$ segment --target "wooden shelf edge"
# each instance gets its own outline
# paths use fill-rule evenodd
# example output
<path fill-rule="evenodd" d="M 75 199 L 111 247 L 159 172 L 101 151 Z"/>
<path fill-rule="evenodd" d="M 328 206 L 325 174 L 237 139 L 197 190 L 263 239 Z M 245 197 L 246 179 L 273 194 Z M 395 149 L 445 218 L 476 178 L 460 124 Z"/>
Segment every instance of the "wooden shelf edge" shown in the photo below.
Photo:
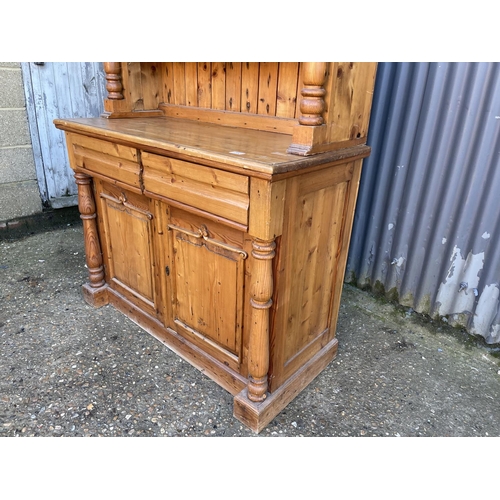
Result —
<path fill-rule="evenodd" d="M 120 112 L 122 111 L 110 112 L 106 111 L 101 114 L 100 117 L 108 119 L 136 118 L 155 117 L 160 117 L 165 115 L 161 110 L 148 110 L 146 111 L 142 111 Z"/>
<path fill-rule="evenodd" d="M 216 124 L 223 126 L 251 129 L 277 133 L 291 136 L 298 123 L 296 119 L 249 113 L 227 111 L 196 107 L 192 106 L 174 105 L 165 103 L 160 103 L 159 108 L 167 117 L 183 119 L 194 121 Z"/>

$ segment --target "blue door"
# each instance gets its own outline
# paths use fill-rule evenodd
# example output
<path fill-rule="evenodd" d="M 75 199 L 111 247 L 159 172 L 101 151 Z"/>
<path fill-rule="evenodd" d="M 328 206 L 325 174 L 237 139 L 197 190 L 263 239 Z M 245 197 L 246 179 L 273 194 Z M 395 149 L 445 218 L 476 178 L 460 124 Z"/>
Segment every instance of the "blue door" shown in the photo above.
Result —
<path fill-rule="evenodd" d="M 77 205 L 77 190 L 70 167 L 65 142 L 64 133 L 53 126 L 53 119 L 60 118 L 97 117 L 103 112 L 103 99 L 105 95 L 105 78 L 102 63 L 98 62 L 26 62 L 21 64 L 23 75 L 27 110 L 38 181 L 43 204 L 47 207 L 58 208 Z"/>

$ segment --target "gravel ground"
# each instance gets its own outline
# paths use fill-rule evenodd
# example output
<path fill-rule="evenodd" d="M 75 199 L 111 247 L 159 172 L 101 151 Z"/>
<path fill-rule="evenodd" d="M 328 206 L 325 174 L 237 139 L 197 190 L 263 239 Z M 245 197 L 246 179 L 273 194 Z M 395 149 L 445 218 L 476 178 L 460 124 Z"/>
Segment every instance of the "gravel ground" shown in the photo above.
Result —
<path fill-rule="evenodd" d="M 382 436 L 500 436 L 500 366 L 497 351 L 459 331 L 423 318 L 411 311 L 384 302 L 367 293 L 347 285 L 344 289 L 337 332 L 339 346 L 338 357 L 286 408 L 257 437 L 232 416 L 233 397 L 109 305 L 95 310 L 83 301 L 80 287 L 87 279 L 81 226 L 77 221 L 63 227 L 9 240 L 0 240 L 0 437 L 29 436 L 197 436 L 202 437 L 245 436 L 258 438 L 276 436 Z"/>

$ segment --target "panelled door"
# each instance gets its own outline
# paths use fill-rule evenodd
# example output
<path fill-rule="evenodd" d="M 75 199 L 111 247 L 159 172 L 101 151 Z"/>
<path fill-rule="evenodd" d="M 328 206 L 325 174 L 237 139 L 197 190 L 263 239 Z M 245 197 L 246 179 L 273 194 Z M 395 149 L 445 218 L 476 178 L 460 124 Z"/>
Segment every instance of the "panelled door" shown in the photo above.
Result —
<path fill-rule="evenodd" d="M 168 278 L 172 296 L 172 328 L 234 370 L 239 371 L 242 352 L 242 332 L 244 308 L 244 293 L 245 263 L 249 246 L 244 233 L 173 207 L 169 207 L 168 230 L 170 245 L 170 272 Z"/>
<path fill-rule="evenodd" d="M 105 95 L 105 77 L 102 63 L 92 62 L 26 62 L 21 64 L 23 76 L 27 110 L 38 182 L 43 204 L 48 207 L 56 208 L 77 205 L 77 191 L 67 154 L 63 131 L 56 129 L 52 121 L 57 118 L 97 117 L 103 112 L 103 99 Z"/>
<path fill-rule="evenodd" d="M 157 249 L 157 242 L 154 236 L 154 202 L 145 196 L 122 189 L 98 179 L 94 179 L 95 191 L 98 208 L 98 216 L 106 278 L 109 287 L 122 295 L 142 310 L 154 317 L 161 314 L 158 294 L 159 286 L 156 271 L 159 267 L 155 259 L 160 255 Z"/>

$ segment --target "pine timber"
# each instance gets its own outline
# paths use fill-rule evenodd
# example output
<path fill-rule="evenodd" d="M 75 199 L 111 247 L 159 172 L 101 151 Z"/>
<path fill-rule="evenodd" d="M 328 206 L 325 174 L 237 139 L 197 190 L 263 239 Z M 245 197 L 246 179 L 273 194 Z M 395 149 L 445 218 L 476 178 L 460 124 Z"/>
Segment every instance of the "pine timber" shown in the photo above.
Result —
<path fill-rule="evenodd" d="M 65 132 L 68 154 L 78 187 L 80 212 L 83 222 L 89 283 L 83 285 L 84 299 L 93 306 L 113 305 L 234 396 L 234 416 L 255 432 L 259 432 L 327 366 L 337 353 L 335 333 L 341 291 L 363 159 L 371 152 L 366 143 L 376 67 L 375 63 L 207 62 L 135 62 L 131 63 L 105 63 L 108 94 L 103 117 L 88 119 L 56 119 L 55 126 Z"/>

